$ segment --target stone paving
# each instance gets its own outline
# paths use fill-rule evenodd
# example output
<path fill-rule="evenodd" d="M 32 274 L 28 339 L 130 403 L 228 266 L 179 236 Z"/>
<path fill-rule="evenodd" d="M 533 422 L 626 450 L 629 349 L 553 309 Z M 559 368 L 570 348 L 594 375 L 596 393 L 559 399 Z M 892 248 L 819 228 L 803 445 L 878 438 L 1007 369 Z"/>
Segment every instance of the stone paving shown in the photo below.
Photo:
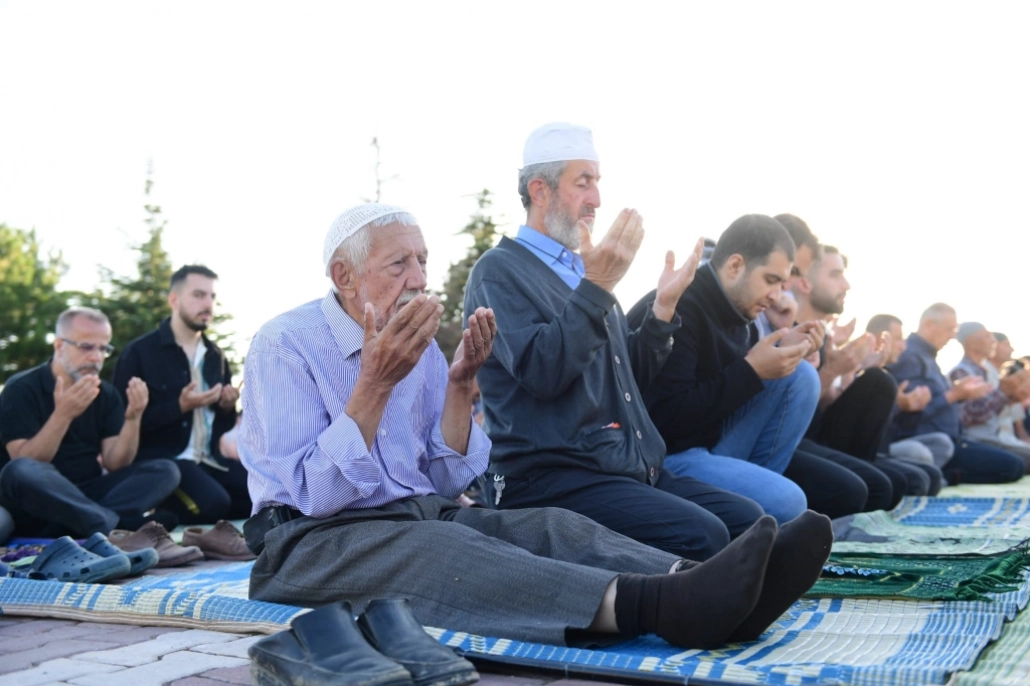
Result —
<path fill-rule="evenodd" d="M 222 686 L 251 684 L 246 649 L 261 636 L 162 627 L 151 627 L 18 617 L 0 617 L 0 686 Z M 483 686 L 598 686 L 599 682 L 588 682 L 537 675 L 517 676 L 502 672 L 486 674 L 481 669 Z"/>

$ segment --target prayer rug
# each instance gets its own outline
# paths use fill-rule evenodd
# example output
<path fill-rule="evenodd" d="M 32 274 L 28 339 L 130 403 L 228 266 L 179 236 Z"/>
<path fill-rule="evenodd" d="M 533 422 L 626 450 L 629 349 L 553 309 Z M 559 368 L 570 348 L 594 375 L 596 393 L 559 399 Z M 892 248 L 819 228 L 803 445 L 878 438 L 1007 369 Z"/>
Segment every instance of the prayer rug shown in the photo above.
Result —
<path fill-rule="evenodd" d="M 1024 586 L 1025 572 L 1030 566 L 1030 555 L 1025 544 L 1015 549 L 998 555 L 940 556 L 906 556 L 867 554 L 866 555 L 832 553 L 821 577 L 806 595 L 810 597 L 849 598 L 865 597 L 934 600 L 988 600 L 987 595 L 1018 591 Z"/>
<path fill-rule="evenodd" d="M 942 489 L 937 496 L 942 498 L 991 497 L 1030 497 L 1030 476 L 1025 476 L 1019 481 L 1006 484 L 963 484 L 955 486 L 949 486 Z"/>
<path fill-rule="evenodd" d="M 968 527 L 974 528 L 987 527 L 1030 527 L 1030 497 L 937 498 L 936 497 L 905 497 L 890 514 L 893 519 L 907 525 L 919 526 Z"/>
<path fill-rule="evenodd" d="M 1003 685 L 1030 684 L 1030 612 L 1023 612 L 1013 622 L 1006 624 L 1000 640 L 991 644 L 981 655 L 972 670 L 955 674 L 949 682 L 949 686 L 996 686 Z"/>
<path fill-rule="evenodd" d="M 601 649 L 583 649 L 534 644 L 429 628 L 430 633 L 446 644 L 459 648 L 472 658 L 578 674 L 682 683 L 689 679 L 695 683 L 719 681 L 752 684 L 942 684 L 956 671 L 970 669 L 983 648 L 1000 636 L 1006 620 L 1030 595 L 1026 585 L 1018 592 L 997 595 L 992 602 L 974 601 L 932 602 L 871 599 L 801 599 L 758 642 L 728 646 L 718 651 L 679 650 L 654 637 L 644 637 Z M 0 579 L 0 613 L 72 619 L 88 621 L 177 626 L 238 632 L 271 633 L 286 627 L 302 608 L 245 600 L 251 563 L 228 563 L 223 566 L 191 570 L 173 574 L 147 575 L 120 585 L 69 584 L 18 579 Z"/>
<path fill-rule="evenodd" d="M 834 520 L 834 537 L 833 552 L 838 553 L 862 553 L 938 555 L 992 554 L 1004 552 L 1030 538 L 1030 526 L 1022 527 L 919 526 L 908 522 L 901 523 L 884 510 L 847 516 Z"/>

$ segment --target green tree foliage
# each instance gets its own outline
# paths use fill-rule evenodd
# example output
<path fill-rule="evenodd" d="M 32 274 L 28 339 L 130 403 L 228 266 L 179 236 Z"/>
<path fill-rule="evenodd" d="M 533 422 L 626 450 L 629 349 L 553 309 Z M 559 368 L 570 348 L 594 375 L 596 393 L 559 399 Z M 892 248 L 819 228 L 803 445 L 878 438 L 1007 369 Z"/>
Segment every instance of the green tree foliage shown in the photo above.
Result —
<path fill-rule="evenodd" d="M 0 224 L 0 382 L 18 372 L 40 364 L 52 354 L 52 333 L 58 316 L 67 306 L 69 295 L 58 290 L 57 285 L 66 268 L 60 254 L 40 255 L 40 245 L 34 230 L 25 231 Z"/>
<path fill-rule="evenodd" d="M 497 242 L 499 235 L 495 222 L 489 211 L 492 201 L 489 190 L 485 189 L 476 194 L 477 209 L 472 215 L 469 222 L 459 233 L 471 236 L 473 242 L 463 259 L 449 265 L 447 280 L 439 294 L 444 308 L 440 327 L 436 336 L 436 340 L 447 359 L 451 360 L 460 341 L 464 325 L 464 293 L 470 271 L 478 259 Z"/>
<path fill-rule="evenodd" d="M 170 279 L 176 268 L 163 245 L 163 232 L 168 222 L 162 217 L 161 207 L 151 202 L 152 179 L 148 178 L 145 188 L 145 224 L 148 237 L 141 243 L 131 246 L 137 253 L 136 274 L 126 277 L 118 276 L 109 268 L 100 266 L 100 287 L 90 294 L 80 294 L 80 303 L 102 310 L 110 318 L 112 326 L 112 341 L 117 350 L 104 366 L 102 377 L 108 380 L 112 377 L 119 352 L 132 340 L 157 328 L 161 321 L 170 314 L 167 297 Z M 232 349 L 223 335 L 218 335 L 209 330 L 205 333 L 232 358 Z M 213 326 L 231 319 L 230 315 L 217 315 L 212 321 Z"/>

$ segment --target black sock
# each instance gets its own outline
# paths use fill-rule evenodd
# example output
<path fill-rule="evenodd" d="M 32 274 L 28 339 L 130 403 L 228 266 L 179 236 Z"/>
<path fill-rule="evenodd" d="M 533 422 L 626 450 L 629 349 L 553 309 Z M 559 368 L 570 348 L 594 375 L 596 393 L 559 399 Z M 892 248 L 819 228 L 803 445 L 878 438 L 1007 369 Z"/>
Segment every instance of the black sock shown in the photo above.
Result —
<path fill-rule="evenodd" d="M 685 571 L 659 575 L 622 574 L 618 577 L 615 602 L 615 616 L 620 632 L 632 636 L 653 632 L 674 645 L 685 648 L 704 649 L 723 645 L 729 635 L 753 610 L 758 600 L 767 563 L 776 535 L 776 523 L 772 517 L 764 516 L 754 525 L 712 558 Z"/>
<path fill-rule="evenodd" d="M 729 642 L 756 641 L 766 629 L 774 622 L 817 581 L 828 558 L 833 540 L 831 521 L 826 516 L 807 510 L 795 519 L 783 525 L 779 530 L 774 543 L 765 575 L 761 594 L 753 612 L 730 634 Z"/>

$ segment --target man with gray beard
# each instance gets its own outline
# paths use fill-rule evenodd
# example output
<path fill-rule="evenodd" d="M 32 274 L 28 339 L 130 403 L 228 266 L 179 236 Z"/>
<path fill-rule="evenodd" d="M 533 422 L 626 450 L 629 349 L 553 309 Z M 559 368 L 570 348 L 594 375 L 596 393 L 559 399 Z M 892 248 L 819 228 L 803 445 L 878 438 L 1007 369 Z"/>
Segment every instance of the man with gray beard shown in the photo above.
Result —
<path fill-rule="evenodd" d="M 498 331 L 491 356 L 478 373 L 485 416 L 484 427 L 492 442 L 489 483 L 495 487 L 490 502 L 501 509 L 556 506 L 577 512 L 642 543 L 694 560 L 708 559 L 762 516 L 762 508 L 750 499 L 662 470 L 666 448 L 640 397 L 667 359 L 679 321 L 674 307 L 693 277 L 701 256 L 703 241 L 677 270 L 673 253 L 668 251 L 655 296 L 639 329 L 631 331 L 612 291 L 628 269 L 643 238 L 643 221 L 637 210 L 623 209 L 605 236 L 591 236 L 596 209 L 600 206 L 598 158 L 589 129 L 559 122 L 536 129 L 527 140 L 518 188 L 528 217 L 514 240 L 506 238 L 482 256 L 471 272 L 465 295 L 465 316 L 487 307 L 496 313 Z"/>

